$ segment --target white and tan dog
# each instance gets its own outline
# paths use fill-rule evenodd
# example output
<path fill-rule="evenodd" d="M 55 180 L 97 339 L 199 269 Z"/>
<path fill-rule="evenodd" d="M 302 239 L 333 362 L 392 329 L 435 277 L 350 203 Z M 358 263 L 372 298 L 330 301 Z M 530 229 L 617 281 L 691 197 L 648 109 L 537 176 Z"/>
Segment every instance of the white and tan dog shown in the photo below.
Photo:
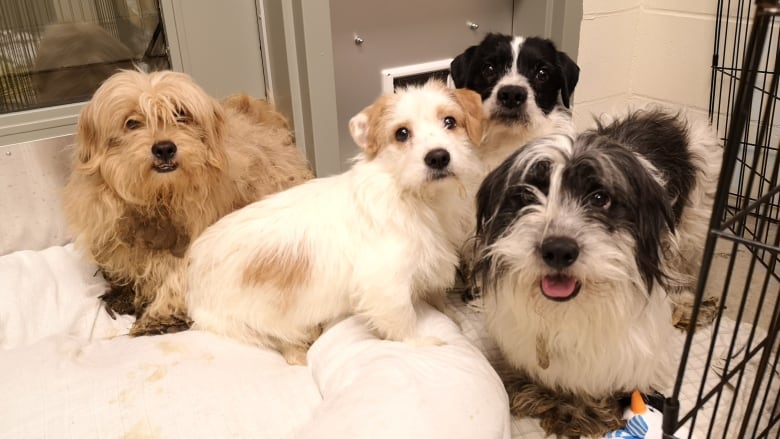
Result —
<path fill-rule="evenodd" d="M 240 95 L 231 97 L 221 104 L 206 94 L 188 75 L 169 71 L 147 74 L 134 71 L 121 71 L 104 82 L 80 115 L 72 173 L 64 192 L 64 209 L 76 243 L 102 271 L 112 288 L 104 297 L 110 310 L 137 314 L 138 319 L 130 333 L 136 335 L 165 332 L 168 328 L 186 326 L 187 320 L 184 298 L 186 273 L 184 255 L 189 245 L 205 228 L 224 215 L 264 196 L 300 183 L 313 177 L 307 163 L 294 144 L 285 120 L 267 102 Z"/>
<path fill-rule="evenodd" d="M 262 200 L 224 217 L 204 232 L 192 245 L 190 257 L 188 305 L 195 327 L 279 350 L 290 364 L 304 363 L 306 351 L 319 333 L 321 325 L 348 314 L 359 314 L 384 339 L 426 343 L 433 341 L 417 337 L 414 303 L 422 299 L 440 304 L 446 289 L 453 285 L 460 249 L 475 224 L 474 194 L 484 174 L 474 149 L 481 136 L 481 101 L 473 91 L 448 89 L 438 81 L 383 96 L 350 120 L 352 139 L 363 149 L 348 172 L 332 177 L 317 179 Z"/>

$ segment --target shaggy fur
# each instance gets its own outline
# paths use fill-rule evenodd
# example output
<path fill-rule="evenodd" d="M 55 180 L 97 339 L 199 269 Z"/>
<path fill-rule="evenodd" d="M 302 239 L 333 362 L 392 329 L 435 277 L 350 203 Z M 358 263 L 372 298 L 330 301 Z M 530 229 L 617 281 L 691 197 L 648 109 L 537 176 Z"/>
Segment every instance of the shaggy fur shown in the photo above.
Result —
<path fill-rule="evenodd" d="M 672 360 L 668 340 L 673 335 L 672 302 L 680 296 L 689 296 L 696 280 L 722 153 L 718 140 L 706 124 L 688 123 L 684 117 L 655 110 L 634 112 L 579 135 L 575 140 L 567 136 L 553 136 L 534 141 L 512 155 L 486 178 L 478 194 L 477 252 L 476 277 L 484 294 L 488 328 L 510 365 L 530 379 L 512 398 L 512 405 L 521 413 L 542 417 L 551 434 L 602 433 L 614 427 L 614 416 L 604 409 L 616 394 L 666 388 Z M 583 411 L 566 423 L 559 422 L 560 410 L 547 396 L 558 394 L 562 400 L 574 400 Z"/>
<path fill-rule="evenodd" d="M 481 137 L 481 104 L 478 95 L 468 90 L 453 90 L 436 81 L 414 87 L 381 97 L 350 120 L 350 132 L 362 151 L 349 171 L 332 177 L 318 179 L 252 204 L 221 219 L 202 234 L 192 246 L 190 256 L 188 305 L 196 327 L 280 351 L 290 364 L 304 364 L 307 348 L 320 333 L 320 326 L 350 313 L 360 314 L 381 338 L 416 343 L 439 343 L 417 335 L 414 303 L 424 299 L 440 305 L 446 289 L 452 286 L 460 250 L 474 224 L 474 196 L 484 173 L 473 149 Z"/>
<path fill-rule="evenodd" d="M 612 394 L 601 397 L 574 394 L 570 392 L 550 389 L 529 378 L 524 374 L 516 370 L 498 367 L 498 372 L 502 379 L 510 399 L 510 409 L 513 416 L 522 417 L 539 418 L 542 429 L 550 434 L 563 434 L 574 437 L 598 435 L 622 427 L 624 423 L 619 394 Z"/>
<path fill-rule="evenodd" d="M 64 209 L 77 246 L 101 269 L 113 290 L 105 297 L 109 307 L 123 304 L 122 294 L 134 291 L 133 310 L 138 318 L 130 332 L 134 335 L 164 332 L 168 327 L 185 327 L 188 320 L 183 296 L 186 290 L 185 263 L 184 255 L 190 243 L 208 226 L 224 215 L 264 196 L 296 185 L 313 177 L 307 163 L 294 144 L 284 119 L 265 102 L 242 96 L 233 96 L 222 105 L 208 95 L 187 75 L 170 71 L 147 74 L 134 71 L 123 71 L 109 78 L 97 91 L 80 115 L 72 173 L 64 192 Z M 127 311 L 125 305 L 115 311 Z"/>

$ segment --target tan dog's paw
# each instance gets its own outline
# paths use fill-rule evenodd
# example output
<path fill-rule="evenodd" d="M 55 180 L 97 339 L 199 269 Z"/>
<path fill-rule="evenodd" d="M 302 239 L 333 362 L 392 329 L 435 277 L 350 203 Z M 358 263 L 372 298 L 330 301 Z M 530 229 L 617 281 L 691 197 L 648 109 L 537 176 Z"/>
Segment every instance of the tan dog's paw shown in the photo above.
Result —
<path fill-rule="evenodd" d="M 130 331 L 130 335 L 135 337 L 140 336 L 159 335 L 184 331 L 191 327 L 192 322 L 189 318 L 176 316 L 167 316 L 164 318 L 153 318 L 145 315 L 134 323 Z"/>
<path fill-rule="evenodd" d="M 290 365 L 307 365 L 307 358 L 308 346 L 296 345 L 286 345 L 281 348 L 280 352 L 286 362 Z"/>
<path fill-rule="evenodd" d="M 310 328 L 306 331 L 307 335 L 306 340 L 298 343 L 289 343 L 277 341 L 277 348 L 289 365 L 307 365 L 307 352 L 311 346 L 322 333 L 323 329 L 321 325 L 317 325 Z"/>

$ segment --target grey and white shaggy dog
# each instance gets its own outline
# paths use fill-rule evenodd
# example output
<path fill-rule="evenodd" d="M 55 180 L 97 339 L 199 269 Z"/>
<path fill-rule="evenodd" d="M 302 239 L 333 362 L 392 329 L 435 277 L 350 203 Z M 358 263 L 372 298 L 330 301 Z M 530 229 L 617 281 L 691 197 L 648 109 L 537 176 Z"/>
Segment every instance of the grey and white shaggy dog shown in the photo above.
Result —
<path fill-rule="evenodd" d="M 475 279 L 484 296 L 488 330 L 495 339 L 514 378 L 507 381 L 514 414 L 541 418 L 542 426 L 551 434 L 582 435 L 601 434 L 620 425 L 620 411 L 615 398 L 636 389 L 645 393 L 666 388 L 672 359 L 668 341 L 674 330 L 671 311 L 675 302 L 684 302 L 695 285 L 722 155 L 720 144 L 707 123 L 695 123 L 678 114 L 652 109 L 635 111 L 575 136 L 556 135 L 535 140 L 513 154 L 486 178 L 478 193 Z"/>

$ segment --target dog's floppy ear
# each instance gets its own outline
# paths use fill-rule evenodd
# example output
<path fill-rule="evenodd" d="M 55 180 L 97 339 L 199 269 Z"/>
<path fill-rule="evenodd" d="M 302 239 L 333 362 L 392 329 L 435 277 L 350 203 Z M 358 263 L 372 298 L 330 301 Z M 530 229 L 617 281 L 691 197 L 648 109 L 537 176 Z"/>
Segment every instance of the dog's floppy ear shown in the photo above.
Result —
<path fill-rule="evenodd" d="M 631 219 L 625 222 L 633 225 L 629 227 L 636 244 L 635 261 L 639 272 L 649 292 L 656 280 L 662 283 L 666 280 L 661 267 L 661 261 L 664 250 L 664 236 L 668 233 L 675 234 L 675 219 L 668 193 L 646 166 L 645 167 L 630 149 L 619 143 L 613 143 L 602 146 L 607 153 L 604 157 L 591 157 L 592 169 L 602 169 L 596 173 L 607 177 L 613 181 L 606 185 L 613 197 Z"/>
<path fill-rule="evenodd" d="M 666 197 L 664 188 L 647 172 L 636 172 L 631 175 L 636 190 L 642 192 L 641 202 L 634 206 L 637 216 L 637 242 L 636 263 L 649 291 L 651 290 L 655 279 L 662 284 L 667 280 L 660 268 L 661 253 L 665 250 L 661 244 L 663 241 L 662 237 L 665 232 L 675 234 L 675 221 L 672 207 Z"/>
<path fill-rule="evenodd" d="M 465 87 L 468 70 L 472 58 L 478 46 L 471 46 L 462 53 L 454 58 L 450 65 L 450 74 L 456 88 L 461 88 Z"/>
<path fill-rule="evenodd" d="M 215 99 L 209 97 L 209 103 L 210 101 L 213 120 L 213 133 L 209 133 L 215 137 L 212 140 L 214 144 L 218 144 L 221 142 L 226 126 L 227 117 L 225 109 L 221 103 Z"/>
<path fill-rule="evenodd" d="M 477 211 L 477 235 L 484 241 L 490 241 L 496 226 L 503 230 L 506 225 L 504 224 L 499 225 L 495 224 L 496 216 L 502 205 L 506 197 L 506 190 L 512 166 L 517 155 L 517 151 L 495 169 L 489 173 L 480 186 L 476 197 Z"/>
<path fill-rule="evenodd" d="M 375 104 L 365 108 L 359 113 L 351 118 L 349 122 L 349 127 L 350 133 L 354 141 L 369 157 L 373 157 L 378 152 L 378 145 L 376 141 L 375 135 L 370 125 L 373 113 L 375 112 Z"/>
<path fill-rule="evenodd" d="M 561 92 L 562 102 L 566 108 L 570 108 L 571 97 L 578 81 L 580 69 L 576 63 L 565 53 L 561 51 L 557 51 L 557 62 L 561 72 L 562 72 L 563 82 Z"/>
<path fill-rule="evenodd" d="M 227 116 L 223 104 L 209 96 L 209 102 L 211 105 L 211 110 L 212 125 L 211 129 L 207 129 L 205 134 L 207 147 L 207 160 L 210 165 L 220 169 L 226 164 L 225 150 L 218 146 L 224 144 L 225 131 L 227 130 Z"/>
<path fill-rule="evenodd" d="M 511 168 L 517 155 L 516 151 L 504 162 L 488 174 L 481 184 L 476 197 L 477 211 L 476 237 L 474 241 L 476 257 L 472 269 L 472 273 L 478 283 L 485 287 L 491 279 L 497 279 L 496 275 L 491 275 L 491 271 L 494 264 L 494 258 L 489 251 L 490 246 L 500 237 L 515 218 L 515 211 L 501 212 L 506 203 L 511 201 L 507 193 L 508 182 L 511 176 Z"/>
<path fill-rule="evenodd" d="M 471 90 L 461 88 L 453 90 L 453 94 L 455 99 L 464 110 L 465 114 L 465 128 L 471 141 L 474 146 L 479 146 L 482 138 L 482 124 L 484 119 L 482 101 L 479 94 Z"/>
<path fill-rule="evenodd" d="M 352 118 L 349 123 L 350 132 L 355 143 L 366 153 L 367 157 L 372 158 L 377 154 L 380 148 L 380 143 L 379 136 L 385 124 L 384 119 L 397 95 L 391 93 L 380 96 L 373 104 L 366 107 L 359 113 Z"/>
<path fill-rule="evenodd" d="M 94 103 L 90 101 L 82 110 L 79 115 L 77 126 L 76 145 L 76 157 L 80 163 L 88 163 L 97 152 L 100 142 L 97 123 L 95 114 Z"/>

